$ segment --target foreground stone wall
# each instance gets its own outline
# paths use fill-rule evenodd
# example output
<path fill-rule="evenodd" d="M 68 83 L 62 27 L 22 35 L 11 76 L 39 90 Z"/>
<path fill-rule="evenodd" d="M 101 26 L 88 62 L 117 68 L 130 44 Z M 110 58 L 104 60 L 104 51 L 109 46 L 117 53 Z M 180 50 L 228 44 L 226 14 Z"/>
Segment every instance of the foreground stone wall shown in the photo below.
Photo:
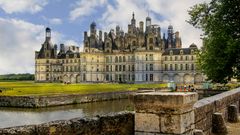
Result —
<path fill-rule="evenodd" d="M 61 95 L 41 96 L 0 96 L 0 106 L 3 107 L 22 107 L 31 108 L 44 107 L 53 106 L 64 105 L 82 103 L 93 102 L 120 99 L 128 98 L 128 96 L 132 93 L 134 93 L 131 91 L 128 91 L 124 92 L 110 92 L 106 93 L 88 94 L 79 94 L 65 95 Z"/>
<path fill-rule="evenodd" d="M 222 93 L 217 95 L 200 100 L 194 104 L 195 122 L 195 129 L 199 129 L 203 131 L 206 135 L 210 135 L 210 134 L 212 130 L 212 117 L 214 113 L 218 112 L 223 114 L 223 117 L 226 121 L 228 118 L 228 107 L 231 105 L 237 105 L 238 109 L 239 108 L 240 92 L 240 88 L 238 88 L 236 89 Z"/>
<path fill-rule="evenodd" d="M 63 120 L 55 121 L 47 123 L 36 125 L 21 126 L 17 127 L 0 129 L 0 134 L 3 135 L 78 135 L 76 134 L 83 135 L 133 135 L 134 133 L 134 114 L 130 112 L 121 112 L 119 113 L 102 116 L 98 116 L 90 119 L 82 118 L 77 118 L 69 120 Z"/>

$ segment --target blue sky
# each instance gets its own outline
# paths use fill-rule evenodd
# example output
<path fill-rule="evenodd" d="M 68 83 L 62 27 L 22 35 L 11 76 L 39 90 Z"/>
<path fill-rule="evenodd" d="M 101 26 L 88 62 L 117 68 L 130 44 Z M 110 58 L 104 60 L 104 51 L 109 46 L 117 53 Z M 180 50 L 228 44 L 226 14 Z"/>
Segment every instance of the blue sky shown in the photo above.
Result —
<path fill-rule="evenodd" d="M 1 38 L 0 47 L 0 74 L 13 73 L 34 73 L 34 51 L 40 49 L 41 45 L 44 41 L 44 33 L 45 27 L 50 27 L 52 30 L 52 42 L 57 44 L 64 43 L 67 45 L 76 45 L 82 47 L 83 32 L 89 30 L 89 26 L 92 21 L 97 22 L 97 28 L 107 32 L 118 24 L 125 32 L 127 28 L 127 25 L 130 21 L 132 12 L 134 12 L 138 23 L 140 21 L 145 21 L 145 19 L 148 14 L 152 19 L 152 23 L 160 25 L 162 32 L 165 32 L 168 25 L 172 24 L 175 31 L 179 31 L 183 43 L 183 47 L 188 47 L 191 43 L 195 43 L 200 47 L 202 43 L 200 39 L 201 31 L 194 28 L 185 22 L 188 18 L 187 10 L 193 5 L 205 1 L 203 0 L 127 0 L 0 0 L 0 40 Z"/>

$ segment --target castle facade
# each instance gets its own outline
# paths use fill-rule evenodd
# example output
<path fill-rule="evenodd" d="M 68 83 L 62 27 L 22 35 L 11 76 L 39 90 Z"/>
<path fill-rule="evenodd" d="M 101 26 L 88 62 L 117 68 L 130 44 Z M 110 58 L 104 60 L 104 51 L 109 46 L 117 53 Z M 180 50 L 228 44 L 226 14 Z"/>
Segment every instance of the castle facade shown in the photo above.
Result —
<path fill-rule="evenodd" d="M 79 47 L 75 46 L 65 46 L 64 44 L 60 44 L 60 49 L 58 49 L 57 45 L 53 45 L 51 41 L 51 29 L 46 27 L 46 38 L 40 50 L 35 52 L 35 82 L 58 82 L 81 83 L 96 83 L 105 82 L 128 83 L 157 83 L 173 81 L 177 83 L 201 83 L 204 79 L 203 75 L 196 67 L 196 52 L 198 49 L 196 45 L 192 44 L 187 48 L 182 48 L 182 42 L 178 31 L 174 33 L 173 26 L 168 26 L 167 36 L 161 32 L 161 28 L 157 25 L 152 24 L 150 16 L 146 17 L 145 27 L 143 21 L 140 21 L 138 27 L 133 12 L 131 22 L 128 26 L 128 30 L 126 34 L 118 25 L 116 28 L 104 33 L 100 29 L 97 33 L 96 23 L 94 21 L 90 26 L 90 33 L 84 32 L 84 45 L 83 52 L 79 52 Z"/>

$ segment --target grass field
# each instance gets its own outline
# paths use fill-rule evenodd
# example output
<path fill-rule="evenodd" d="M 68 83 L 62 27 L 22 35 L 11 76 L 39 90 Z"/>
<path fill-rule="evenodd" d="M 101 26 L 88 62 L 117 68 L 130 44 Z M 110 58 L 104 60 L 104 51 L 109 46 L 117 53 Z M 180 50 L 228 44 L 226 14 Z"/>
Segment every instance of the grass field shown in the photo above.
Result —
<path fill-rule="evenodd" d="M 123 91 L 136 90 L 139 88 L 156 88 L 165 87 L 168 85 L 164 84 L 71 84 L 67 85 L 59 83 L 36 83 L 29 81 L 30 82 L 24 81 L 25 82 L 18 81 L 16 82 L 0 82 L 0 90 L 2 90 L 2 93 L 0 93 L 0 97 L 1 95 L 14 96 L 35 95 L 51 95 L 72 94 L 90 94 L 95 93 L 106 92 Z"/>

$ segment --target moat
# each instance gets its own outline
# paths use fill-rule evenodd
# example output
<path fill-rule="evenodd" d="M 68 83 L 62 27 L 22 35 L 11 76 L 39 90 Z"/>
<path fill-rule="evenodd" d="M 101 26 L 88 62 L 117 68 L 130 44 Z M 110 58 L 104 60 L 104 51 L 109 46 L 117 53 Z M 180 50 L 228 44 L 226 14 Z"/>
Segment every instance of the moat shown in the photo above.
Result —
<path fill-rule="evenodd" d="M 97 102 L 89 103 L 72 105 L 60 106 L 56 107 L 40 108 L 36 109 L 24 108 L 26 109 L 20 108 L 12 108 L 0 107 L 0 128 L 4 128 L 9 127 L 26 125 L 35 124 L 39 124 L 57 120 L 66 120 L 78 117 L 92 117 L 97 115 L 101 115 L 128 110 L 133 110 L 133 104 L 127 99 L 123 99 L 119 100 L 109 101 Z"/>

